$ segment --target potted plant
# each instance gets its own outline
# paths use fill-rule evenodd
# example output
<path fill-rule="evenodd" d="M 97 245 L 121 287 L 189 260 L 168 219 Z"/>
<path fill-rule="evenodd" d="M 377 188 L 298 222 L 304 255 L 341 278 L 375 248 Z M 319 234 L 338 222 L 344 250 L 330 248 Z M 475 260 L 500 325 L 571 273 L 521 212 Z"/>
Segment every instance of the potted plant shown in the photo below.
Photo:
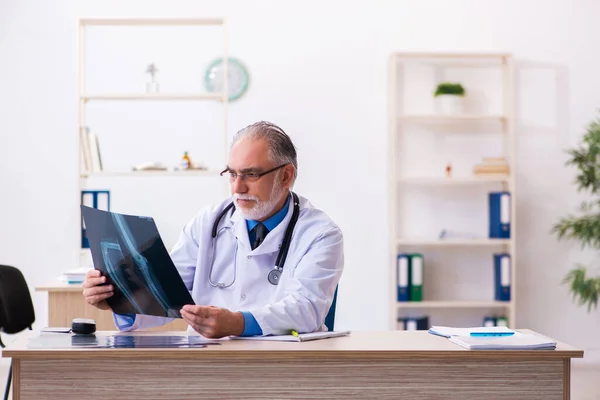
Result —
<path fill-rule="evenodd" d="M 581 248 L 600 249 L 600 118 L 590 123 L 579 147 L 568 150 L 570 156 L 565 165 L 576 166 L 579 171 L 576 176 L 577 192 L 585 191 L 592 198 L 588 201 L 584 201 L 581 205 L 579 215 L 570 214 L 560 219 L 552 228 L 552 233 L 557 234 L 559 240 L 564 239 L 574 239 L 580 241 Z M 578 263 L 563 279 L 563 284 L 568 284 L 574 300 L 578 299 L 578 306 L 587 305 L 589 311 L 597 306 L 598 299 L 600 295 L 600 274 L 593 276 L 588 276 L 588 268 Z"/>
<path fill-rule="evenodd" d="M 438 84 L 434 93 L 434 97 L 439 101 L 442 113 L 447 114 L 459 114 L 463 112 L 463 106 L 462 101 L 465 94 L 465 88 L 459 83 L 443 82 Z"/>

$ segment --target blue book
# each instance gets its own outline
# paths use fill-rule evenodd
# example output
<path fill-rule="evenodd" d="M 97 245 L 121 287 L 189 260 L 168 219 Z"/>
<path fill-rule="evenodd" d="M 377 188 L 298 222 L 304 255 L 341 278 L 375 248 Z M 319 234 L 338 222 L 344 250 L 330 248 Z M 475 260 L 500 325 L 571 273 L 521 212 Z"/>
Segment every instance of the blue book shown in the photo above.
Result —
<path fill-rule="evenodd" d="M 500 192 L 489 192 L 489 238 L 503 238 L 507 239 L 510 238 L 511 224 L 511 194 L 507 191 Z"/>
<path fill-rule="evenodd" d="M 495 298 L 496 301 L 510 301 L 511 297 L 511 258 L 509 253 L 496 253 L 494 256 L 494 276 Z"/>

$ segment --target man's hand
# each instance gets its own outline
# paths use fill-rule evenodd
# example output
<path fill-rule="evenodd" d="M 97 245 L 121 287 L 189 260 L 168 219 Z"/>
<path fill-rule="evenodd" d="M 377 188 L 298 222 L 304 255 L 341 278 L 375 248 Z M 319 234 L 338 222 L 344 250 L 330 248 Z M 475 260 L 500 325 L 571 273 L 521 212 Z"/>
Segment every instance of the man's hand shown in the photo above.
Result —
<path fill-rule="evenodd" d="M 244 331 L 245 323 L 242 312 L 233 312 L 227 309 L 211 306 L 185 305 L 181 311 L 183 319 L 197 332 L 207 338 L 219 338 L 232 335 L 237 336 L 241 335 Z"/>
<path fill-rule="evenodd" d="M 99 270 L 91 270 L 87 272 L 83 285 L 83 295 L 87 303 L 102 310 L 110 310 L 110 307 L 107 302 L 106 299 L 114 294 L 112 285 L 103 285 L 106 281 L 106 277 L 102 276 Z"/>

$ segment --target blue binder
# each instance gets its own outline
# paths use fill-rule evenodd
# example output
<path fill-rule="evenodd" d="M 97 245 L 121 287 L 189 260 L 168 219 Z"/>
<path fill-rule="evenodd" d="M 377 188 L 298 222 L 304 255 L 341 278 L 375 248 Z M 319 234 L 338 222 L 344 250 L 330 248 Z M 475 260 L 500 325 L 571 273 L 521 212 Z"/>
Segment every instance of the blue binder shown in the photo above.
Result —
<path fill-rule="evenodd" d="M 495 298 L 496 301 L 510 301 L 511 297 L 511 258 L 509 253 L 496 253 L 494 256 L 494 276 Z"/>
<path fill-rule="evenodd" d="M 81 193 L 81 204 L 94 208 L 106 211 L 110 211 L 110 191 L 106 190 L 82 190 Z M 81 248 L 90 248 L 89 243 L 86 232 L 85 224 L 82 215 L 81 220 Z"/>
<path fill-rule="evenodd" d="M 397 299 L 398 302 L 409 302 L 410 271 L 410 255 L 407 253 L 400 253 L 397 257 Z"/>
<path fill-rule="evenodd" d="M 511 197 L 510 192 L 506 191 L 500 192 L 489 192 L 489 238 L 510 238 L 511 224 Z"/>

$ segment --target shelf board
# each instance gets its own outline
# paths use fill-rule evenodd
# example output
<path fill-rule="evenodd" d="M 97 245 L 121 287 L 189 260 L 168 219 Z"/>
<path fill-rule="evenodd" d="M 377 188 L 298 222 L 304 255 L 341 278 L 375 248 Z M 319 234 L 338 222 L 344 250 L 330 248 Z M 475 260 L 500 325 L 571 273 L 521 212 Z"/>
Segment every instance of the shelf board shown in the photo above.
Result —
<path fill-rule="evenodd" d="M 220 171 L 214 170 L 192 170 L 172 171 L 137 171 L 123 172 L 113 171 L 91 172 L 82 172 L 80 175 L 81 178 L 94 177 L 146 177 L 167 176 L 171 177 L 176 176 L 197 176 L 219 176 Z"/>
<path fill-rule="evenodd" d="M 493 175 L 492 174 L 485 176 L 479 176 L 451 178 L 439 177 L 402 177 L 398 179 L 399 182 L 404 184 L 419 185 L 467 185 L 487 183 L 508 183 L 510 179 L 510 175 L 497 174 Z"/>
<path fill-rule="evenodd" d="M 399 116 L 399 121 L 432 122 L 438 123 L 443 122 L 449 122 L 472 121 L 486 122 L 487 121 L 504 121 L 507 117 L 503 115 L 487 115 L 483 114 L 479 115 L 475 114 L 453 115 L 434 114 L 407 114 Z"/>
<path fill-rule="evenodd" d="M 397 307 L 400 308 L 492 308 L 509 307 L 512 302 L 488 301 L 422 301 L 418 302 L 397 302 Z"/>
<path fill-rule="evenodd" d="M 109 18 L 80 18 L 80 25 L 93 26 L 174 26 L 197 25 L 224 25 L 224 20 L 220 18 L 141 18 L 119 17 L 111 17 Z"/>
<path fill-rule="evenodd" d="M 491 239 L 483 238 L 481 239 L 445 239 L 441 240 L 437 239 L 433 239 L 429 240 L 425 239 L 401 239 L 397 241 L 398 245 L 429 246 L 433 247 L 450 246 L 484 246 L 505 245 L 509 245 L 512 241 L 509 239 Z"/>
<path fill-rule="evenodd" d="M 499 59 L 509 57 L 512 55 L 509 53 L 502 53 L 480 52 L 433 52 L 429 53 L 425 52 L 398 52 L 393 55 L 400 58 L 429 59 L 431 58 L 436 59 L 455 59 L 459 58 L 472 59 Z"/>
<path fill-rule="evenodd" d="M 91 101 L 128 100 L 142 100 L 146 101 L 151 100 L 157 101 L 182 100 L 221 100 L 224 96 L 220 93 L 192 94 L 178 93 L 147 93 L 149 94 L 141 93 L 137 94 L 133 93 L 134 94 L 103 94 L 93 95 L 95 94 L 82 95 L 80 98 L 85 101 Z"/>

